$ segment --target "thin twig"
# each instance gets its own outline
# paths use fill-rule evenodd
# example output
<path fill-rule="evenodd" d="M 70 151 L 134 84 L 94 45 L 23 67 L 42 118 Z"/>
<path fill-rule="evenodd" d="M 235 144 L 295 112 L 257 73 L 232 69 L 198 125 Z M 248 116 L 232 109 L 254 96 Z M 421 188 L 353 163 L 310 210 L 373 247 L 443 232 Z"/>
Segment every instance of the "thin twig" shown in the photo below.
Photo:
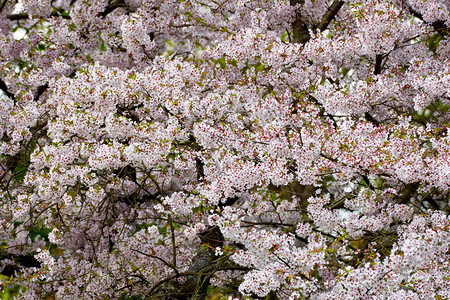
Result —
<path fill-rule="evenodd" d="M 177 265 L 176 251 L 175 236 L 175 234 L 172 219 L 170 213 L 168 216 L 168 220 L 171 232 L 172 253 L 172 258 L 173 262 L 172 263 L 175 269 Z"/>

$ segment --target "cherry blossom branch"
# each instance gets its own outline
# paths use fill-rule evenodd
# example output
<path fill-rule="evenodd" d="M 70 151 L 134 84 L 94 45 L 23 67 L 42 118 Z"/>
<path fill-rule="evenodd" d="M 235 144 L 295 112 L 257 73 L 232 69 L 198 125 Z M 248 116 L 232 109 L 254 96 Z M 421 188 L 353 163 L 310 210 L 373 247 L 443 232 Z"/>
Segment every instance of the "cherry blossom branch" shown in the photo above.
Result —
<path fill-rule="evenodd" d="M 322 32 L 327 29 L 327 28 L 330 23 L 335 17 L 343 5 L 345 1 L 339 1 L 335 0 L 328 9 L 327 11 L 322 18 L 322 19 L 317 28 Z"/>
<path fill-rule="evenodd" d="M 383 56 L 381 54 L 377 54 L 376 56 L 374 69 L 374 73 L 375 75 L 379 75 L 381 73 L 381 69 Z"/>
<path fill-rule="evenodd" d="M 30 16 L 26 13 L 20 13 L 16 14 L 11 14 L 6 17 L 10 20 L 19 20 L 28 19 L 29 17 Z"/>
<path fill-rule="evenodd" d="M 168 221 L 170 228 L 171 234 L 172 252 L 172 263 L 174 267 L 175 269 L 177 265 L 177 261 L 176 248 L 177 250 L 175 239 L 175 233 L 171 215 L 169 213 L 168 217 Z"/>
<path fill-rule="evenodd" d="M 308 98 L 310 101 L 318 106 L 319 106 L 320 110 L 319 112 L 319 116 L 325 116 L 329 118 L 333 124 L 334 128 L 337 128 L 337 123 L 333 116 L 327 113 L 326 112 L 326 111 L 322 104 L 313 96 L 312 95 L 308 95 Z"/>
<path fill-rule="evenodd" d="M 5 6 L 8 0 L 2 0 L 0 4 L 0 14 L 1 12 Z"/>
<path fill-rule="evenodd" d="M 4 94 L 14 100 L 15 100 L 15 96 L 11 93 L 8 90 L 8 88 L 5 82 L 1 79 L 0 80 L 0 90 L 2 90 Z"/>
<path fill-rule="evenodd" d="M 448 29 L 448 28 L 445 24 L 445 22 L 441 20 L 437 20 L 431 24 L 434 30 L 438 32 L 440 34 L 445 33 Z M 426 23 L 427 23 L 424 19 L 422 14 L 413 9 L 412 7 L 406 4 L 411 14 L 415 17 Z"/>
<path fill-rule="evenodd" d="M 7 15 L 7 18 L 12 21 L 17 20 L 25 20 L 30 18 L 30 15 L 27 13 L 16 13 L 18 14 L 13 14 Z M 64 13 L 65 14 L 61 13 L 64 11 L 61 9 L 55 9 L 51 12 L 50 16 L 55 17 L 61 17 L 65 19 L 71 19 L 69 15 Z"/>
<path fill-rule="evenodd" d="M 145 295 L 149 296 L 153 295 L 156 290 L 162 285 L 167 282 L 169 282 L 179 277 L 180 276 L 187 275 L 187 273 L 178 273 L 180 274 L 173 275 L 169 277 L 163 279 L 154 284 Z"/>
<path fill-rule="evenodd" d="M 155 255 L 150 254 L 142 252 L 142 251 L 135 249 L 131 249 L 131 250 L 143 255 L 149 257 L 156 259 L 160 261 L 165 265 L 173 270 L 174 270 L 175 274 L 179 274 L 178 270 L 176 266 Z"/>
<path fill-rule="evenodd" d="M 128 5 L 122 0 L 111 0 L 108 5 L 103 12 L 100 13 L 100 16 L 105 17 L 112 12 L 117 8 L 124 7 L 128 7 Z"/>
<path fill-rule="evenodd" d="M 38 87 L 37 89 L 37 93 L 35 97 L 34 96 L 34 101 L 38 101 L 41 96 L 48 88 L 49 87 L 48 84 L 44 84 L 44 85 Z"/>
<path fill-rule="evenodd" d="M 35 255 L 18 255 L 9 253 L 1 252 L 0 253 L 0 261 L 3 260 L 11 260 L 17 263 L 17 265 L 9 264 L 5 264 L 4 268 L 3 269 L 0 273 L 1 274 L 8 277 L 13 276 L 15 275 L 16 271 L 20 271 L 20 266 L 31 268 L 32 267 L 40 267 L 41 264 L 38 261 L 34 256 Z"/>
<path fill-rule="evenodd" d="M 301 15 L 297 9 L 294 22 L 292 23 L 293 33 L 293 38 L 292 42 L 304 44 L 310 40 L 310 35 L 307 27 L 301 20 Z M 344 1 L 335 0 L 331 5 L 323 16 L 320 23 L 316 26 L 321 32 L 327 29 L 329 24 L 335 17 L 343 5 Z M 303 2 L 300 0 L 290 0 L 291 7 Z M 290 40 L 290 34 L 289 37 Z"/>
<path fill-rule="evenodd" d="M 176 299 L 184 299 L 188 296 L 191 296 L 199 292 L 199 286 L 193 285 L 189 282 L 186 282 L 182 285 L 181 285 L 173 280 L 183 277 L 191 277 L 196 278 L 199 276 L 212 276 L 212 273 L 191 271 L 186 271 L 165 278 L 161 280 L 154 284 L 146 294 L 147 296 L 151 296 L 155 294 L 162 297 L 167 296 L 173 297 Z M 249 271 L 253 268 L 244 267 L 234 264 L 219 263 L 220 260 L 217 260 L 218 265 L 215 269 L 215 272 L 220 271 Z M 165 288 L 163 294 L 157 291 L 160 287 L 166 283 L 170 283 L 170 287 Z M 205 283 L 203 280 L 203 286 Z M 220 261 L 224 261 L 223 259 Z"/>
<path fill-rule="evenodd" d="M 292 42 L 297 43 L 304 44 L 309 41 L 310 37 L 310 35 L 307 26 L 303 23 L 301 19 L 301 15 L 299 9 L 297 9 L 295 13 L 295 19 L 292 25 L 293 34 L 293 38 Z M 290 0 L 290 6 L 294 6 L 301 3 L 303 1 L 299 0 Z"/>

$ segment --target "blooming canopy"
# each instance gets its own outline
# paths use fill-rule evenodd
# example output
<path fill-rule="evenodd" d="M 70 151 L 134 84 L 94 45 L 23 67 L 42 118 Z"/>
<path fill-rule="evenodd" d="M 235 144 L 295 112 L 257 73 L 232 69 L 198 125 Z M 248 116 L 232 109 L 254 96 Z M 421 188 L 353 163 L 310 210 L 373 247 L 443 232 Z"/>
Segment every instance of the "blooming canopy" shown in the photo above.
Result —
<path fill-rule="evenodd" d="M 0 265 L 2 286 L 20 285 L 20 299 L 203 299 L 212 293 L 228 296 L 279 299 L 446 299 L 450 298 L 450 134 L 450 2 L 446 0 L 201 0 L 25 0 L 0 2 L 0 211 Z"/>

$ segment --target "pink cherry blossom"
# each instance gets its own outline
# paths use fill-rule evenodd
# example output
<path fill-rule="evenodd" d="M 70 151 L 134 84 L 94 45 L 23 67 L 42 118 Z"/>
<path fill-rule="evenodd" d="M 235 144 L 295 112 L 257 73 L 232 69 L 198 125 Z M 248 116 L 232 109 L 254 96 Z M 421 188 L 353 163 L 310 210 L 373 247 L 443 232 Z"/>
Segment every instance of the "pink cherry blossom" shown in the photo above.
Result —
<path fill-rule="evenodd" d="M 448 1 L 391 0 L 304 0 L 130 0 L 118 1 L 70 0 L 44 1 L 0 1 L 0 240 L 0 285 L 3 289 L 17 285 L 24 288 L 8 291 L 19 299 L 130 299 L 137 297 L 156 299 L 206 299 L 217 295 L 225 299 L 420 299 L 449 299 L 450 223 L 449 215 L 450 155 L 449 125 L 450 115 L 450 5 Z"/>

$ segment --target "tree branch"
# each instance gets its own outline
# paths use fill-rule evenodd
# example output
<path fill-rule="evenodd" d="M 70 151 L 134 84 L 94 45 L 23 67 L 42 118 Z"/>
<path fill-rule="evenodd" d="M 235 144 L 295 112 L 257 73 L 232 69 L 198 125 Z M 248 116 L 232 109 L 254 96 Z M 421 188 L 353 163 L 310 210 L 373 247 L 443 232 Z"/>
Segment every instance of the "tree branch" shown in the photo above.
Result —
<path fill-rule="evenodd" d="M 48 88 L 49 87 L 47 83 L 43 85 L 38 87 L 37 89 L 37 93 L 34 99 L 35 102 L 39 100 L 40 97 Z"/>
<path fill-rule="evenodd" d="M 11 14 L 7 16 L 8 19 L 12 21 L 15 20 L 24 20 L 29 18 L 31 16 L 27 13 L 19 13 L 15 14 Z M 69 15 L 63 14 L 65 15 L 59 14 L 64 10 L 60 9 L 56 9 L 51 12 L 50 16 L 57 17 L 61 17 L 65 19 L 71 19 Z"/>
<path fill-rule="evenodd" d="M 321 117 L 325 116 L 328 117 L 333 124 L 334 128 L 337 128 L 337 123 L 333 116 L 328 114 L 323 106 L 316 98 L 311 95 L 308 95 L 308 99 L 313 103 L 320 107 L 319 116 Z"/>
<path fill-rule="evenodd" d="M 7 18 L 10 20 L 19 20 L 28 19 L 29 16 L 28 13 L 19 13 L 17 14 L 13 14 L 7 15 Z"/>
<path fill-rule="evenodd" d="M 172 219 L 170 213 L 168 216 L 168 222 L 170 227 L 171 235 L 172 253 L 172 263 L 174 267 L 175 269 L 177 265 L 176 248 L 177 250 L 175 239 L 175 233 L 173 224 Z"/>
<path fill-rule="evenodd" d="M 9 260 L 13 260 L 16 264 L 12 265 L 13 264 L 5 264 L 5 266 L 1 272 L 0 273 L 1 274 L 8 277 L 14 276 L 15 272 L 20 270 L 21 266 L 30 268 L 33 267 L 40 267 L 40 264 L 33 255 L 16 255 L 8 253 L 0 253 L 0 261 L 7 259 Z"/>
<path fill-rule="evenodd" d="M 339 1 L 335 0 L 331 5 L 323 17 L 321 21 L 317 27 L 321 32 L 327 29 L 327 28 L 329 24 L 335 17 L 343 5 L 345 1 Z"/>
<path fill-rule="evenodd" d="M 448 28 L 443 20 L 437 20 L 431 24 L 434 30 L 441 34 L 445 33 L 445 32 Z M 411 7 L 408 4 L 407 7 L 408 8 L 410 13 L 415 17 L 426 23 L 429 23 L 425 21 L 424 20 L 422 14 L 416 11 Z"/>
<path fill-rule="evenodd" d="M 301 16 L 299 10 L 297 10 L 294 22 L 292 23 L 293 35 L 293 43 L 299 43 L 304 44 L 309 41 L 310 37 L 310 35 L 307 27 L 301 20 Z M 290 6 L 294 6 L 303 2 L 302 0 L 290 0 Z"/>
<path fill-rule="evenodd" d="M 0 80 L 0 90 L 2 90 L 5 94 L 5 95 L 14 100 L 15 100 L 15 98 L 13 94 L 8 91 L 8 88 L 5 82 L 1 79 Z"/>
<path fill-rule="evenodd" d="M 381 69 L 383 57 L 383 55 L 379 54 L 376 55 L 374 70 L 374 75 L 379 75 L 381 73 Z"/>
<path fill-rule="evenodd" d="M 110 2 L 103 12 L 102 12 L 99 14 L 103 17 L 107 17 L 106 16 L 117 8 L 121 7 L 125 7 L 127 6 L 125 2 L 122 0 L 112 0 L 114 1 L 110 1 Z"/>
<path fill-rule="evenodd" d="M 299 43 L 304 44 L 309 41 L 310 37 L 309 33 L 308 28 L 301 20 L 301 16 L 299 11 L 297 10 L 294 22 L 292 23 L 293 35 L 293 43 Z M 343 5 L 344 1 L 335 0 L 331 5 L 323 16 L 321 22 L 315 28 L 319 29 L 320 32 L 324 31 L 335 17 Z M 303 1 L 301 0 L 290 0 L 291 7 L 301 3 L 302 5 Z"/>
<path fill-rule="evenodd" d="M 5 6 L 7 2 L 7 0 L 2 0 L 2 2 L 0 4 L 0 14 L 1 12 Z"/>

